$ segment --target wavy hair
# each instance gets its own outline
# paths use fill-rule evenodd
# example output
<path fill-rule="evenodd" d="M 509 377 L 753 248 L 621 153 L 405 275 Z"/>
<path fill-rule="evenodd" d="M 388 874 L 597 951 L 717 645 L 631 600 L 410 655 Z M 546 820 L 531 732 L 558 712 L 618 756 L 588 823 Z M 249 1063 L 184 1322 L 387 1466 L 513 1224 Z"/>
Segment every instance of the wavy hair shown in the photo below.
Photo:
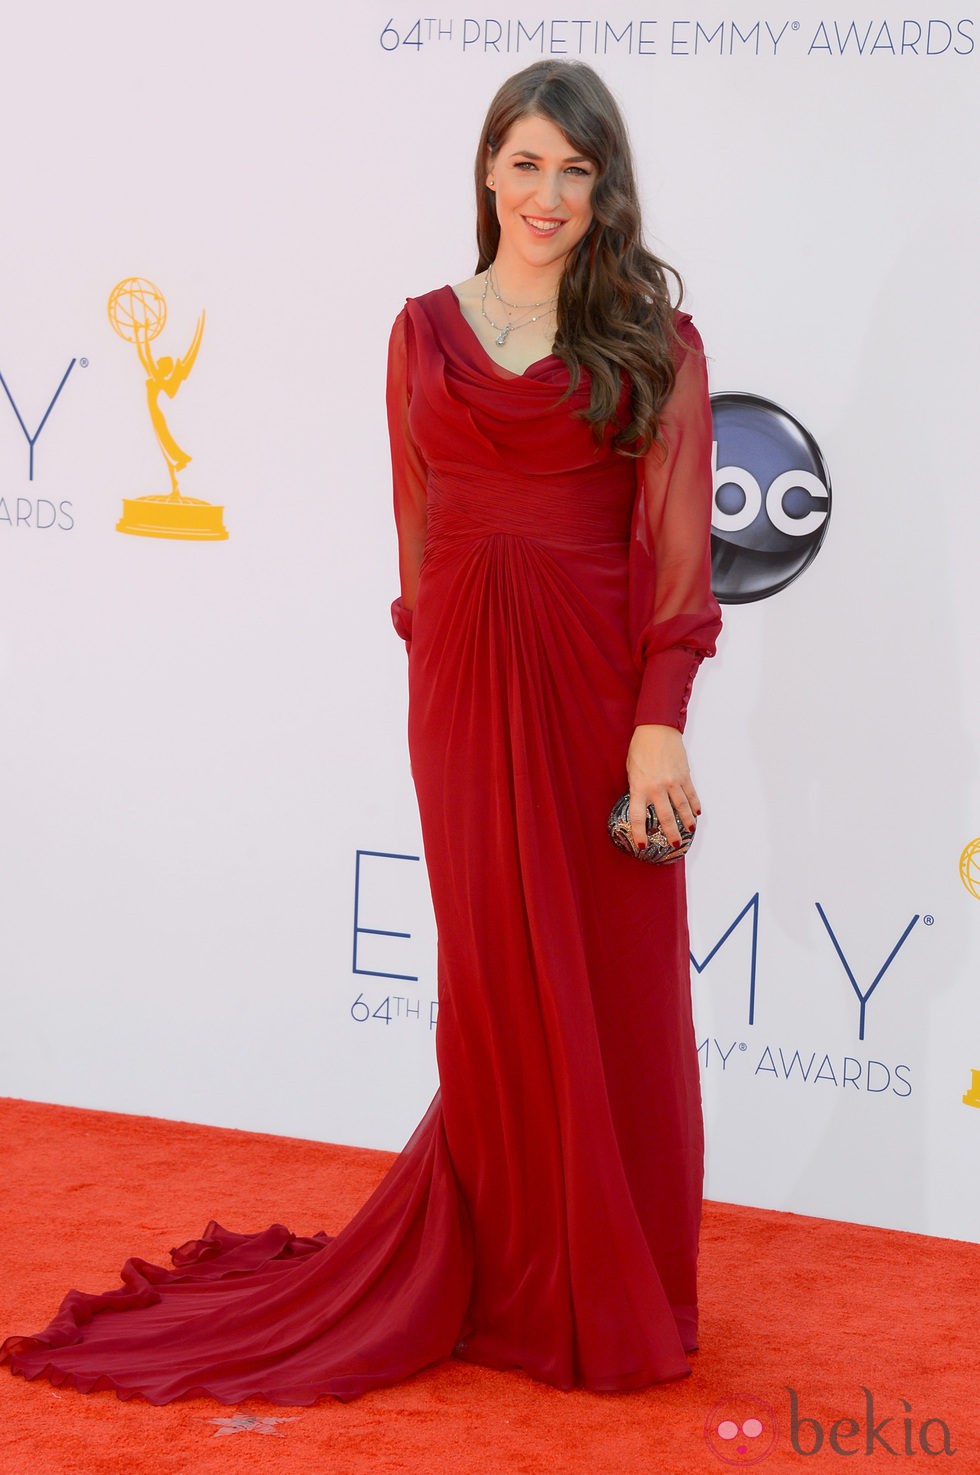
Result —
<path fill-rule="evenodd" d="M 592 424 L 598 440 L 613 426 L 612 445 L 623 454 L 641 456 L 658 438 L 660 412 L 674 385 L 674 305 L 667 277 L 673 278 L 679 304 L 684 289 L 678 272 L 644 248 L 632 153 L 626 127 L 616 101 L 597 73 L 585 63 L 547 60 L 533 64 L 505 81 L 488 109 L 476 157 L 478 273 L 493 263 L 501 236 L 493 192 L 486 185 L 487 171 L 511 128 L 520 118 L 534 114 L 553 122 L 577 152 L 588 158 L 597 170 L 590 202 L 593 216 L 589 229 L 569 254 L 559 288 L 556 335 L 552 351 L 569 367 L 569 395 L 577 388 L 584 367 L 591 379 L 590 404 L 578 414 Z M 630 383 L 629 421 L 624 425 L 619 414 L 623 372 Z"/>

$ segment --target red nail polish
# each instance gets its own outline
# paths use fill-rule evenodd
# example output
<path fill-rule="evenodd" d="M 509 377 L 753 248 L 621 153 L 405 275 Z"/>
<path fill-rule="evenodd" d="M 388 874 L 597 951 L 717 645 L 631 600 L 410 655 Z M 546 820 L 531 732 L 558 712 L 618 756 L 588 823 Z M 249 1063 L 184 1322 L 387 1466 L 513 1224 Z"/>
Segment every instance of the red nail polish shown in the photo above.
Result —
<path fill-rule="evenodd" d="M 676 849 L 680 848 L 681 844 L 680 840 L 672 842 L 672 848 Z"/>

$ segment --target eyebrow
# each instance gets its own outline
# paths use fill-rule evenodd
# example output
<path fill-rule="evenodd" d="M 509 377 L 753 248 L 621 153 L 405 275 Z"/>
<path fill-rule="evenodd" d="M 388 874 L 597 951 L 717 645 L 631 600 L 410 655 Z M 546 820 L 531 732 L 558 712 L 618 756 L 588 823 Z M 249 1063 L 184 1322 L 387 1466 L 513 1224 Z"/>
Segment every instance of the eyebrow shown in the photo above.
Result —
<path fill-rule="evenodd" d="M 540 161 L 542 156 L 528 150 L 518 149 L 513 151 L 513 156 L 520 156 L 535 161 Z M 589 163 L 593 162 L 587 156 L 581 155 L 566 156 L 562 163 Z"/>

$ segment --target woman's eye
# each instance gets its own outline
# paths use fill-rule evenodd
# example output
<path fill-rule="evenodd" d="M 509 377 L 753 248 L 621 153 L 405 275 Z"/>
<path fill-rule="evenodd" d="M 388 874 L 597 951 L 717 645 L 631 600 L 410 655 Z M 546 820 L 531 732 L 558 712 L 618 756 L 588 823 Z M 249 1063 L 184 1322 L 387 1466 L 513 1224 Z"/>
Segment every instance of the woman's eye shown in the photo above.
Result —
<path fill-rule="evenodd" d="M 591 178 L 591 171 L 587 168 L 579 166 L 568 166 L 564 172 L 571 175 L 584 178 Z M 531 160 L 520 160 L 515 162 L 514 166 L 517 170 L 527 172 L 535 170 L 537 166 L 535 162 Z"/>

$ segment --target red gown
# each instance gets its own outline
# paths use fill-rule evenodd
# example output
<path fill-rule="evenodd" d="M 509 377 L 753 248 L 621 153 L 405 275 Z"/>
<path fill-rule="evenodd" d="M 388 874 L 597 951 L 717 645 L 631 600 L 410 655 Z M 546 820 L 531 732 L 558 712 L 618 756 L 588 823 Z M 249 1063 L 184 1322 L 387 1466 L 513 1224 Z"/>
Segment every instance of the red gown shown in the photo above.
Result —
<path fill-rule="evenodd" d="M 258 1396 L 280 1404 L 307 1404 L 325 1393 L 348 1398 L 452 1355 L 495 1367 L 517 1366 L 555 1386 L 617 1391 L 684 1376 L 696 1337 L 696 1263 L 703 1170 L 699 1078 L 691 1011 L 683 863 L 649 868 L 614 849 L 604 832 L 608 811 L 625 788 L 625 757 L 635 722 L 681 726 L 698 661 L 712 652 L 720 614 L 710 591 L 711 423 L 699 336 L 683 315 L 676 387 L 662 417 L 666 446 L 637 461 L 617 455 L 573 412 L 588 402 L 588 377 L 566 401 L 567 370 L 551 355 L 516 376 L 489 359 L 448 286 L 408 303 L 392 330 L 388 392 L 402 584 L 395 622 L 409 643 L 409 739 L 439 940 L 438 1094 L 407 1147 L 354 1219 L 335 1237 L 296 1238 L 280 1225 L 256 1235 L 234 1235 L 214 1225 L 175 1253 L 172 1269 L 127 1261 L 121 1289 L 96 1296 L 72 1291 L 45 1333 L 8 1339 L 1 1351 L 15 1372 L 161 1402 L 204 1392 L 228 1403 Z"/>

